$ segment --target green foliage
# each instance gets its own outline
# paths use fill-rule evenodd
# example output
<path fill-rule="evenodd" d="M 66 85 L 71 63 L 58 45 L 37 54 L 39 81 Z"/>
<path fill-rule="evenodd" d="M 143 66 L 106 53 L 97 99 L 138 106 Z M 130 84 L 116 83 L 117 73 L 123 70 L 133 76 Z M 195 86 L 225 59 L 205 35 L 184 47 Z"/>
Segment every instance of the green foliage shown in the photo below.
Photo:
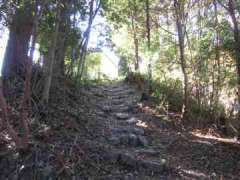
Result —
<path fill-rule="evenodd" d="M 153 97 L 155 97 L 157 103 L 166 109 L 177 112 L 179 112 L 181 111 L 182 103 L 182 90 L 181 82 L 178 80 L 173 79 L 169 78 L 167 78 L 163 80 L 154 80 L 152 85 L 153 89 Z"/>
<path fill-rule="evenodd" d="M 224 20 L 221 25 L 221 32 L 222 48 L 227 50 L 231 52 L 233 52 L 234 46 L 234 38 L 232 34 L 231 36 L 232 32 L 232 28 L 227 20 Z"/>
<path fill-rule="evenodd" d="M 86 68 L 84 70 L 84 79 L 101 79 L 100 64 L 101 66 L 101 58 L 102 58 L 100 53 L 89 53 L 88 55 L 87 53 L 86 60 Z"/>

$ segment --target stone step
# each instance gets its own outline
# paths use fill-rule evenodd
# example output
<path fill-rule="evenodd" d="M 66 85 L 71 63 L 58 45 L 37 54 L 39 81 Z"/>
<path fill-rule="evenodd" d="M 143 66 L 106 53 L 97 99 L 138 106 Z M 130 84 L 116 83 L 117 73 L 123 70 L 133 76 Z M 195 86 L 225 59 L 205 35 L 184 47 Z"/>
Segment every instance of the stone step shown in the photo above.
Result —
<path fill-rule="evenodd" d="M 122 145 L 134 147 L 144 147 L 148 146 L 148 142 L 146 138 L 147 137 L 141 136 L 143 135 L 127 134 L 122 134 L 120 135 L 116 135 L 109 138 L 109 142 L 113 145 Z"/>
<path fill-rule="evenodd" d="M 128 166 L 135 169 L 135 170 L 146 171 L 152 173 L 163 173 L 164 171 L 168 171 L 167 161 L 165 159 L 157 160 L 147 160 L 139 159 L 128 153 L 121 153 L 118 158 L 118 162 L 123 165 Z"/>
<path fill-rule="evenodd" d="M 113 135 L 118 134 L 125 134 L 129 133 L 128 134 L 130 133 L 138 135 L 144 135 L 144 133 L 145 133 L 143 129 L 138 128 L 134 127 L 121 127 L 117 128 L 110 128 L 110 131 Z"/>
<path fill-rule="evenodd" d="M 115 117 L 120 120 L 124 120 L 128 119 L 130 115 L 127 113 L 123 113 L 119 112 L 121 113 L 117 113 L 116 112 Z"/>

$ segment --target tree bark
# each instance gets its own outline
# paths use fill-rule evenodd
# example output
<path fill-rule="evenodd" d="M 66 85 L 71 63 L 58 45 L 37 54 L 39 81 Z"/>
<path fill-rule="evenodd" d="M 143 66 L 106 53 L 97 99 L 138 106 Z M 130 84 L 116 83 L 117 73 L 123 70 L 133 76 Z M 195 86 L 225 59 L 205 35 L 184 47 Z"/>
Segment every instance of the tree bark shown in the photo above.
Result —
<path fill-rule="evenodd" d="M 2 73 L 3 79 L 7 79 L 8 77 L 13 76 L 19 75 L 21 76 L 25 74 L 26 70 L 26 63 L 28 59 L 27 58 L 29 47 L 29 43 L 33 27 L 34 19 L 32 14 L 33 10 L 33 7 L 31 3 L 29 3 L 25 2 L 23 9 L 19 9 L 17 8 L 15 13 L 12 18 L 12 22 L 10 24 L 9 31 L 9 37 L 7 45 L 3 63 Z"/>
<path fill-rule="evenodd" d="M 219 0 L 218 1 L 221 6 L 227 10 L 231 18 L 233 25 L 233 26 L 234 43 L 235 43 L 234 49 L 234 53 L 236 64 L 237 82 L 237 99 L 238 105 L 237 103 L 238 111 L 238 120 L 240 120 L 240 84 L 240 33 L 238 25 L 238 21 L 236 15 L 236 3 L 238 3 L 234 0 L 229 0 L 227 5 L 226 6 Z M 238 128 L 238 132 L 239 134 L 240 133 L 240 125 Z M 239 137 L 240 135 L 238 134 L 238 135 Z"/>
<path fill-rule="evenodd" d="M 220 33 L 218 29 L 219 22 L 218 19 L 218 5 L 216 0 L 214 0 L 213 5 L 214 3 L 215 20 L 215 30 L 216 28 L 215 37 L 216 35 L 215 44 L 215 59 L 213 71 L 214 74 L 216 69 L 217 74 L 216 81 L 215 83 L 215 78 L 213 78 L 213 98 L 212 98 L 215 105 L 218 105 L 219 99 L 219 89 L 221 84 L 221 80 L 220 63 Z"/>
<path fill-rule="evenodd" d="M 139 42 L 137 36 L 137 27 L 136 23 L 137 13 L 136 3 L 135 0 L 132 2 L 134 2 L 133 7 L 134 5 L 133 10 L 133 11 L 131 19 L 132 23 L 131 21 L 132 25 L 131 23 L 132 26 L 133 38 L 134 45 L 135 57 L 134 65 L 135 71 L 139 71 Z"/>
<path fill-rule="evenodd" d="M 146 0 L 146 25 L 147 33 L 147 37 L 148 43 L 147 41 L 148 47 L 148 49 L 150 49 L 151 41 L 151 34 L 150 19 L 150 6 L 149 8 L 150 4 L 149 6 L 149 0 Z"/>
<path fill-rule="evenodd" d="M 65 62 L 64 64 L 66 50 L 67 50 L 68 37 L 70 30 L 70 18 L 71 2 L 66 3 L 65 1 L 64 3 L 64 7 L 61 11 L 60 16 L 61 21 L 59 23 L 59 28 L 57 40 L 56 44 L 57 44 L 56 50 L 55 53 L 55 57 L 53 69 L 53 82 L 56 82 L 57 84 L 58 79 L 64 76 L 65 72 Z"/>
<path fill-rule="evenodd" d="M 58 7 L 57 10 L 56 14 L 55 29 L 52 37 L 51 44 L 51 48 L 48 54 L 48 60 L 46 61 L 45 68 L 44 77 L 45 75 L 45 81 L 43 93 L 42 98 L 42 103 L 48 105 L 49 99 L 49 95 L 52 81 L 53 73 L 53 69 L 55 57 L 55 53 L 57 41 L 59 29 L 60 19 L 60 7 Z"/>
<path fill-rule="evenodd" d="M 184 119 L 188 110 L 188 102 L 189 104 L 188 96 L 188 77 L 186 68 L 185 51 L 185 36 L 184 31 L 185 27 L 184 16 L 185 16 L 184 9 L 184 4 L 181 2 L 177 0 L 174 0 L 175 13 L 176 17 L 176 25 L 178 33 L 179 48 L 180 56 L 180 62 L 183 75 L 183 81 L 184 79 L 183 86 L 183 99 L 182 112 L 182 116 Z"/>
<path fill-rule="evenodd" d="M 80 81 L 82 78 L 85 67 L 85 63 L 87 51 L 89 41 L 91 33 L 92 25 L 95 18 L 99 10 L 101 5 L 101 1 L 99 0 L 91 0 L 90 2 L 89 17 L 88 21 L 88 25 L 83 35 L 83 38 L 80 44 L 80 55 L 77 72 L 76 78 L 76 82 Z M 94 11 L 94 1 L 96 5 L 96 9 Z"/>
<path fill-rule="evenodd" d="M 236 68 L 238 80 L 237 91 L 238 101 L 238 105 L 240 105 L 240 39 L 239 35 L 240 35 L 238 24 L 237 18 L 235 12 L 236 9 L 235 8 L 236 3 L 235 0 L 229 0 L 228 5 L 228 11 L 230 15 L 233 25 L 233 29 L 235 45 L 234 47 L 236 48 L 234 50 L 235 52 Z M 240 117 L 240 111 L 239 113 L 239 119 Z"/>

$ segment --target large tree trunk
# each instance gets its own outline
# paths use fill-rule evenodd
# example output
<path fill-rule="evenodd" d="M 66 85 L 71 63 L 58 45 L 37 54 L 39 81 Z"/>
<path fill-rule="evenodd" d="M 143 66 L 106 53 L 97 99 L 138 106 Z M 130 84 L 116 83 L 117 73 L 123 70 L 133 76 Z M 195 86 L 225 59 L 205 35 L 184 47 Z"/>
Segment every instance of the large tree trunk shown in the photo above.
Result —
<path fill-rule="evenodd" d="M 233 25 L 234 34 L 235 46 L 235 54 L 236 66 L 238 81 L 237 89 L 238 101 L 238 105 L 240 105 L 240 39 L 239 35 L 240 35 L 238 24 L 238 23 L 235 12 L 235 8 L 236 2 L 233 0 L 229 0 L 228 7 L 229 14 L 230 14 Z M 240 117 L 240 111 L 239 113 L 239 119 Z"/>
<path fill-rule="evenodd" d="M 236 3 L 238 3 L 234 0 L 229 0 L 227 6 L 223 5 L 221 2 L 222 1 L 218 1 L 229 13 L 230 16 L 233 24 L 234 42 L 235 42 L 234 51 L 235 58 L 236 64 L 237 82 L 237 89 L 238 107 L 238 120 L 240 120 L 240 85 L 240 34 L 237 17 L 236 16 Z M 240 136 L 240 125 L 238 125 L 238 139 Z"/>
<path fill-rule="evenodd" d="M 33 27 L 33 7 L 30 3 L 25 3 L 25 5 L 23 9 L 16 9 L 16 13 L 13 15 L 12 19 L 13 19 L 10 25 L 9 30 L 10 30 L 8 43 L 7 45 L 3 63 L 2 74 L 3 78 L 5 79 L 11 76 L 21 75 L 22 76 L 26 71 L 26 66 L 27 58 L 29 47 L 29 43 Z"/>
<path fill-rule="evenodd" d="M 228 3 L 229 11 L 234 27 L 234 31 L 235 49 L 235 57 L 236 63 L 237 77 L 238 79 L 237 84 L 237 88 L 238 106 L 238 120 L 240 120 L 240 39 L 239 35 L 240 35 L 238 24 L 238 23 L 235 12 L 235 8 L 236 2 L 232 0 L 229 0 L 229 5 Z M 240 138 L 240 125 L 238 125 L 238 138 Z"/>

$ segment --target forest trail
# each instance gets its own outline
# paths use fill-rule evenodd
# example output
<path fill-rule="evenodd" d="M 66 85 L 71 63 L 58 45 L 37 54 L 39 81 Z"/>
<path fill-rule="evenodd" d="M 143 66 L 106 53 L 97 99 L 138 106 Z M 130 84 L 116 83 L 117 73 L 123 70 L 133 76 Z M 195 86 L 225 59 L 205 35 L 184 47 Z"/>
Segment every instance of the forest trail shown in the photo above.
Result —
<path fill-rule="evenodd" d="M 141 102 L 141 93 L 134 86 L 124 83 L 114 83 L 114 84 L 93 88 L 94 95 L 98 97 L 96 105 L 96 110 L 98 115 L 97 122 L 102 132 L 102 136 L 97 141 L 107 145 L 107 152 L 104 159 L 115 165 L 119 166 L 117 172 L 112 172 L 101 179 L 194 179 L 238 179 L 240 170 L 239 162 L 240 158 L 239 144 L 236 144 L 219 139 L 218 140 L 204 137 L 198 137 L 177 127 L 172 118 L 162 114 L 158 114 L 156 110 L 152 109 L 148 102 Z"/>
<path fill-rule="evenodd" d="M 156 106 L 151 99 L 143 101 L 141 97 L 142 93 L 133 85 L 121 82 L 104 85 L 97 85 L 85 86 L 79 89 L 73 88 L 69 88 L 64 97 L 62 96 L 64 89 L 56 93 L 51 105 L 47 121 L 43 118 L 31 124 L 31 128 L 33 135 L 31 138 L 31 147 L 26 154 L 20 154 L 9 146 L 8 140 L 0 141 L 0 179 L 19 180 L 45 179 L 74 180 L 170 180 L 180 179 L 187 180 L 203 179 L 224 180 L 239 179 L 240 175 L 240 144 L 229 139 L 224 139 L 195 133 L 185 130 L 179 125 L 178 120 L 174 113 L 160 113 L 156 110 Z"/>

